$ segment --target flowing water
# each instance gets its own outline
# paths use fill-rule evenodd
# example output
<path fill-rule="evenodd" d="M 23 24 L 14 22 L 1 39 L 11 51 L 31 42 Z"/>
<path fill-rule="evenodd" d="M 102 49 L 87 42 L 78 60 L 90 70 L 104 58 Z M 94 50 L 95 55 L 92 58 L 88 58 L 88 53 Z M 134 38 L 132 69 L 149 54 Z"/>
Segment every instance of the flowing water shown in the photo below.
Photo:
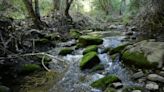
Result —
<path fill-rule="evenodd" d="M 50 67 L 56 71 L 60 72 L 63 76 L 61 76 L 60 81 L 55 84 L 54 84 L 53 88 L 48 91 L 51 92 L 102 92 L 102 91 L 97 89 L 93 89 L 90 85 L 93 81 L 97 80 L 109 74 L 114 74 L 118 76 L 122 81 L 123 84 L 126 85 L 135 85 L 130 79 L 130 71 L 125 68 L 121 63 L 120 57 L 119 54 L 113 63 L 113 61 L 110 56 L 106 53 L 103 53 L 98 55 L 101 61 L 101 64 L 104 65 L 105 69 L 101 71 L 94 72 L 88 71 L 90 70 L 81 71 L 79 68 L 79 63 L 83 55 L 82 56 L 83 49 L 77 49 L 79 50 L 75 50 L 73 54 L 71 54 L 64 56 L 54 56 L 62 59 L 61 61 L 53 60 L 52 64 L 50 64 Z M 109 37 L 106 35 L 103 39 L 104 41 L 102 45 L 100 47 L 98 51 L 99 51 L 99 54 L 105 48 L 113 48 L 118 46 L 119 45 L 124 44 L 120 41 L 125 37 L 119 35 L 115 36 L 111 36 Z M 49 52 L 50 53 L 53 55 L 57 55 L 58 51 L 64 47 L 62 46 L 67 46 L 63 43 L 61 43 L 59 44 L 59 48 L 55 48 L 55 49 Z M 66 43 L 71 43 L 71 41 L 70 41 Z M 72 48 L 74 48 L 73 46 Z"/>

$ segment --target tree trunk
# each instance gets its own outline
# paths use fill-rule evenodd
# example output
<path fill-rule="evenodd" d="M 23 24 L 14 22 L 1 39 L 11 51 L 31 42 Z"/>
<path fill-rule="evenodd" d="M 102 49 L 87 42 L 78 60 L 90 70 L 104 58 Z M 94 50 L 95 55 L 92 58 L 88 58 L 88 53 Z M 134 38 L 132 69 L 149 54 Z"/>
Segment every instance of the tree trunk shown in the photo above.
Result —
<path fill-rule="evenodd" d="M 69 20 L 70 18 L 71 23 L 72 22 L 72 18 L 69 13 L 69 10 L 73 1 L 74 0 L 66 0 L 66 4 L 65 15 Z"/>
<path fill-rule="evenodd" d="M 37 16 L 33 8 L 32 4 L 32 0 L 23 0 L 24 3 L 27 9 L 29 15 L 32 19 L 34 23 L 34 24 L 37 28 L 42 29 L 43 28 L 43 24 L 39 17 L 40 16 Z"/>
<path fill-rule="evenodd" d="M 124 15 L 122 14 L 125 12 L 126 6 L 126 0 L 121 0 L 120 7 L 120 15 Z"/>
<path fill-rule="evenodd" d="M 35 0 L 35 12 L 36 16 L 40 19 L 40 15 L 39 6 L 39 1 L 37 0 Z"/>
<path fill-rule="evenodd" d="M 60 8 L 60 0 L 53 0 L 54 11 L 58 11 Z"/>

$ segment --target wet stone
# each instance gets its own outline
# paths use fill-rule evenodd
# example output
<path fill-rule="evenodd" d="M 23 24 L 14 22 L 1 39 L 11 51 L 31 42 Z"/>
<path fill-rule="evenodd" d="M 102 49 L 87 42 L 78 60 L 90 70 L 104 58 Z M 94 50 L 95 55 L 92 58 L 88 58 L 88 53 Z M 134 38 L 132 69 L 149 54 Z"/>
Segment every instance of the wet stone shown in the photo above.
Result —
<path fill-rule="evenodd" d="M 120 82 L 115 82 L 117 83 L 112 83 L 112 86 L 117 89 L 124 87 L 122 86 L 124 85 Z"/>
<path fill-rule="evenodd" d="M 159 74 L 160 75 L 164 77 L 164 71 L 160 71 Z"/>
<path fill-rule="evenodd" d="M 140 72 L 138 72 L 134 74 L 133 74 L 132 78 L 135 79 L 136 79 L 140 78 L 144 76 L 144 74 L 141 70 Z"/>
<path fill-rule="evenodd" d="M 131 92 L 143 92 L 140 90 L 134 90 Z"/>
<path fill-rule="evenodd" d="M 158 90 L 159 89 L 159 85 L 158 84 L 154 82 L 149 82 L 151 83 L 146 84 L 146 88 L 149 90 Z"/>
<path fill-rule="evenodd" d="M 149 74 L 147 78 L 152 81 L 156 81 L 164 83 L 164 77 L 161 76 L 156 74 Z"/>

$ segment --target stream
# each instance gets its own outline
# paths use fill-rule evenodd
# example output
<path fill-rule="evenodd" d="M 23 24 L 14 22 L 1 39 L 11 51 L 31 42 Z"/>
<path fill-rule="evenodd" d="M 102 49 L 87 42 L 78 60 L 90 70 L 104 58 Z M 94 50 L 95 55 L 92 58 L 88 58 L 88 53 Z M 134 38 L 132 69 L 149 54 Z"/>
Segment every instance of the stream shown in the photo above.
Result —
<path fill-rule="evenodd" d="M 54 84 L 53 88 L 50 89 L 49 92 L 102 92 L 101 90 L 95 89 L 90 86 L 90 84 L 94 81 L 99 79 L 109 74 L 114 74 L 118 76 L 121 79 L 124 86 L 128 85 L 132 86 L 133 85 L 139 85 L 132 82 L 129 76 L 131 75 L 131 71 L 124 67 L 121 63 L 120 56 L 118 55 L 116 59 L 113 61 L 110 56 L 106 53 L 102 53 L 105 47 L 106 48 L 113 48 L 125 43 L 121 41 L 125 38 L 121 35 L 121 31 L 120 34 L 116 34 L 112 36 L 113 35 L 110 35 L 114 33 L 110 32 L 107 34 L 108 33 L 104 33 L 103 40 L 104 40 L 103 44 L 99 46 L 98 53 L 99 53 L 98 55 L 100 59 L 101 63 L 104 67 L 104 70 L 96 71 L 97 72 L 92 72 L 89 70 L 81 71 L 79 67 L 79 63 L 83 55 L 82 54 L 82 53 L 84 49 L 81 48 L 76 50 L 71 54 L 64 56 L 59 56 L 57 55 L 62 48 L 68 44 L 72 44 L 76 42 L 77 41 L 73 40 L 63 43 L 59 43 L 57 48 L 54 49 L 48 52 L 56 57 L 63 59 L 65 61 L 60 61 L 52 60 L 55 61 L 51 63 L 50 66 L 50 67 L 56 71 L 60 72 L 63 76 L 60 79 L 56 84 Z M 70 48 L 74 48 L 76 47 L 72 47 Z"/>

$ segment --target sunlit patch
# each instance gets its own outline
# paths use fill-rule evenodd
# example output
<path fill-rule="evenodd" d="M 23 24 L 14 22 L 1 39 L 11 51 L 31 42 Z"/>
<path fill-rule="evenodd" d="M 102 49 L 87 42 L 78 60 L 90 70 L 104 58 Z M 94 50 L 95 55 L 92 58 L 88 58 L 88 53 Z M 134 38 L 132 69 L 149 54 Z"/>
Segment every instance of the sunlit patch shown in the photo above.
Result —
<path fill-rule="evenodd" d="M 90 12 L 91 10 L 91 1 L 89 0 L 85 0 L 80 2 L 82 3 L 84 12 Z"/>

